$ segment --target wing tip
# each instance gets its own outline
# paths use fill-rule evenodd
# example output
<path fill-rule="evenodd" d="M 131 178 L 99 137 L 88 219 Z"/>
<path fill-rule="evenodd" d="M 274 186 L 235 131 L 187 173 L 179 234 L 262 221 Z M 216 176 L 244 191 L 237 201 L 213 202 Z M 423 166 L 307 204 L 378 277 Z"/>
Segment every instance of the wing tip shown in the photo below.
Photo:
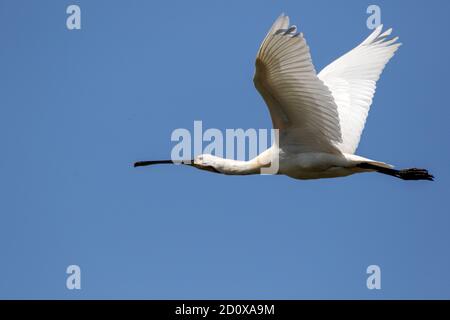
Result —
<path fill-rule="evenodd" d="M 389 37 L 392 33 L 394 28 L 389 28 L 383 32 L 382 31 L 384 25 L 380 23 L 375 29 L 361 44 L 363 46 L 378 45 L 383 45 L 387 47 L 391 47 L 394 46 L 398 49 L 398 44 L 396 41 L 400 38 L 397 36 L 390 38 Z"/>

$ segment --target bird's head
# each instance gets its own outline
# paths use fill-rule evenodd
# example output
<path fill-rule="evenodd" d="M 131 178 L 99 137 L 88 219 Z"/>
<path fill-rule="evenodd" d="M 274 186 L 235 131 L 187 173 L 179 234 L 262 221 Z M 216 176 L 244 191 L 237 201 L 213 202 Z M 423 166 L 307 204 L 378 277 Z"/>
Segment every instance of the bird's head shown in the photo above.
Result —
<path fill-rule="evenodd" d="M 192 165 L 198 168 L 199 169 L 220 173 L 218 169 L 216 168 L 220 165 L 219 164 L 221 158 L 214 156 L 210 154 L 201 154 L 197 156 L 196 156 L 194 160 Z"/>

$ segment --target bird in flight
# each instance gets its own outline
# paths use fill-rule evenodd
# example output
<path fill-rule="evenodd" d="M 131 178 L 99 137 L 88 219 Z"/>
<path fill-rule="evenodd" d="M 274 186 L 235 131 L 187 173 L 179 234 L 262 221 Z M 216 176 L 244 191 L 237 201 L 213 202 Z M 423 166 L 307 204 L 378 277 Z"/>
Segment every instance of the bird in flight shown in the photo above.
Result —
<path fill-rule="evenodd" d="M 230 175 L 260 174 L 264 168 L 273 167 L 276 160 L 276 174 L 281 174 L 298 179 L 313 179 L 339 177 L 365 172 L 377 172 L 405 180 L 433 180 L 433 176 L 425 169 L 412 168 L 397 170 L 391 165 L 384 162 L 372 160 L 355 154 L 375 92 L 376 82 L 385 66 L 400 45 L 397 41 L 399 37 L 391 38 L 392 29 L 382 32 L 382 25 L 378 26 L 362 43 L 330 64 L 317 74 L 312 61 L 309 49 L 303 34 L 298 32 L 296 26 L 289 26 L 289 17 L 282 14 L 274 23 L 261 44 L 256 59 L 254 81 L 255 86 L 267 104 L 274 128 L 278 130 L 278 137 L 271 147 L 249 161 L 226 159 L 208 154 L 199 155 L 185 164 L 204 170 Z M 159 164 L 173 164 L 173 160 L 137 161 L 135 167 Z"/>

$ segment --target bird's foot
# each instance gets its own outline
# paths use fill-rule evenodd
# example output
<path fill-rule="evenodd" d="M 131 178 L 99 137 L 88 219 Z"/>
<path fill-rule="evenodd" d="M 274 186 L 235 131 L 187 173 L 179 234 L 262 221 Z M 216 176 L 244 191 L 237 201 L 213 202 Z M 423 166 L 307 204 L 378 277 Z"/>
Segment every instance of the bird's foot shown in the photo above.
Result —
<path fill-rule="evenodd" d="M 428 170 L 424 169 L 414 168 L 408 168 L 410 169 L 405 169 L 399 170 L 396 172 L 398 177 L 404 180 L 427 180 L 432 181 L 434 180 L 434 176 L 430 174 L 429 174 Z"/>

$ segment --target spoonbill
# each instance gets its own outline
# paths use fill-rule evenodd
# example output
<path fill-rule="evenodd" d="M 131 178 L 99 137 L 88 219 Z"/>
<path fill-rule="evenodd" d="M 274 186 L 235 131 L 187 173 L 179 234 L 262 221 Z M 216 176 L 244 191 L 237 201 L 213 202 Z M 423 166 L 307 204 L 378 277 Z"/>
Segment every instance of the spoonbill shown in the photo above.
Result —
<path fill-rule="evenodd" d="M 401 44 L 397 42 L 398 37 L 390 38 L 392 28 L 382 33 L 382 25 L 378 26 L 362 43 L 327 66 L 317 74 L 313 65 L 308 45 L 302 33 L 297 32 L 297 27 L 289 24 L 289 17 L 282 14 L 274 23 L 265 37 L 258 51 L 255 64 L 254 85 L 261 95 L 268 107 L 273 127 L 278 130 L 278 137 L 271 147 L 249 161 L 241 161 L 223 158 L 209 154 L 201 154 L 185 164 L 204 170 L 230 175 L 259 174 L 263 168 L 271 167 L 275 158 L 278 162 L 276 174 L 283 174 L 296 179 L 312 179 L 342 177 L 364 172 L 377 172 L 406 180 L 433 180 L 433 176 L 425 169 L 412 168 L 397 170 L 390 164 L 355 155 L 376 88 L 376 82 L 385 66 Z M 135 167 L 159 164 L 173 164 L 173 160 L 137 161 Z"/>

